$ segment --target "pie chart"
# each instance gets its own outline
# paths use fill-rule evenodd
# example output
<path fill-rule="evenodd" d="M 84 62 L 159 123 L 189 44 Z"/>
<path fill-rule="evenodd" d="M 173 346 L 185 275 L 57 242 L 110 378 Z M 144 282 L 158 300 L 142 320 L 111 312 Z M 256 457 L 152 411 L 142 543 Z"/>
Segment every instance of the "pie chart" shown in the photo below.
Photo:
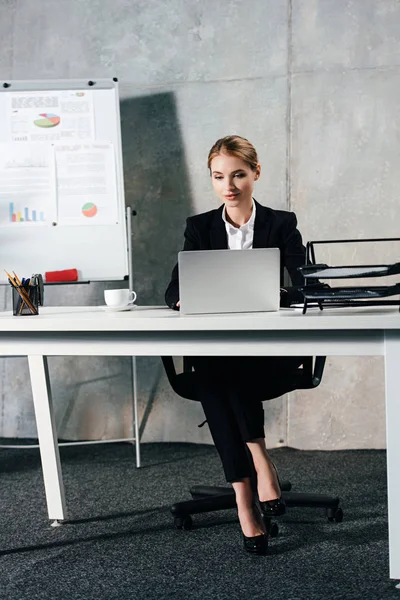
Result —
<path fill-rule="evenodd" d="M 57 115 L 50 113 L 41 113 L 38 119 L 34 120 L 34 124 L 38 127 L 45 128 L 49 128 L 57 126 L 60 122 L 60 117 Z"/>
<path fill-rule="evenodd" d="M 82 212 L 84 216 L 89 217 L 94 217 L 97 213 L 97 207 L 94 203 L 90 202 L 87 202 L 82 208 Z"/>

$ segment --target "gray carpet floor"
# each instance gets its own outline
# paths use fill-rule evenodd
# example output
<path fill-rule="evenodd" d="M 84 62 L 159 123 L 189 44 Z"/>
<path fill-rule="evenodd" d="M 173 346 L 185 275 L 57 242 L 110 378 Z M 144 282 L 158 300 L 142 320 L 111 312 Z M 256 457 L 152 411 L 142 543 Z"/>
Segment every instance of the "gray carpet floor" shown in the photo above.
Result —
<path fill-rule="evenodd" d="M 35 449 L 0 450 L 0 600 L 89 600 L 93 599 L 256 600 L 373 600 L 400 599 L 400 592 L 389 579 L 385 455 L 384 451 L 348 451 L 324 452 L 278 449 L 271 452 L 283 479 L 291 480 L 294 491 L 312 491 L 340 496 L 345 519 L 339 524 L 328 522 L 322 510 L 292 508 L 280 521 L 280 535 L 270 541 L 270 554 L 265 557 L 247 555 L 242 551 L 239 525 L 234 510 L 195 516 L 192 531 L 175 530 L 168 506 L 178 500 L 189 499 L 188 486 L 199 483 L 224 485 L 222 470 L 214 447 L 185 444 L 142 444 L 142 469 L 136 469 L 133 448 L 125 443 L 110 445 L 60 448 L 68 509 L 68 519 L 61 527 L 52 528 L 47 517 L 39 455 Z"/>

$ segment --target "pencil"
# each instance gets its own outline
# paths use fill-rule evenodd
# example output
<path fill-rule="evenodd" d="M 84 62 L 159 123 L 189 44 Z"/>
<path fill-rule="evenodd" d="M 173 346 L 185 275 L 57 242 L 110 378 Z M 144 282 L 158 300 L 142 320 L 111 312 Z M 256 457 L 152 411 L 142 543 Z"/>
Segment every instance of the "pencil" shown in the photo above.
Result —
<path fill-rule="evenodd" d="M 22 300 L 19 310 L 19 314 L 21 315 L 23 310 L 24 304 L 26 304 L 24 300 Z M 28 285 L 23 286 L 26 291 L 27 294 L 30 299 L 30 297 L 29 290 L 26 290 L 26 287 L 28 287 L 28 289 L 31 285 L 31 281 L 29 278 L 29 282 Z"/>
<path fill-rule="evenodd" d="M 6 271 L 5 272 L 11 284 L 16 290 L 22 299 L 27 305 L 33 314 L 38 314 L 38 312 L 31 302 L 25 290 L 24 290 L 20 281 L 16 274 L 14 273 L 16 281 L 14 281 L 11 275 Z M 18 287 L 19 284 L 22 287 Z"/>
<path fill-rule="evenodd" d="M 17 283 L 23 293 L 29 298 L 29 294 L 25 289 L 21 281 L 15 272 L 16 271 L 13 271 L 14 279 Z M 27 304 L 28 307 L 28 305 L 25 300 L 22 300 L 21 304 L 19 308 L 19 313 L 21 316 L 24 305 L 25 304 Z"/>

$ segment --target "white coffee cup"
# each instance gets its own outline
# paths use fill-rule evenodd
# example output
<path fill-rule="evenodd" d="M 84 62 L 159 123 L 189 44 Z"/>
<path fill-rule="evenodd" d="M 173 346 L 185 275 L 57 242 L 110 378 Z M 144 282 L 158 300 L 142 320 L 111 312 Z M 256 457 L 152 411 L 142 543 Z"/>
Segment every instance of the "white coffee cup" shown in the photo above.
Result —
<path fill-rule="evenodd" d="M 114 308 L 119 307 L 124 307 L 134 303 L 136 299 L 137 295 L 134 291 L 130 292 L 129 289 L 115 289 L 111 290 L 104 290 L 104 297 L 106 305 Z"/>

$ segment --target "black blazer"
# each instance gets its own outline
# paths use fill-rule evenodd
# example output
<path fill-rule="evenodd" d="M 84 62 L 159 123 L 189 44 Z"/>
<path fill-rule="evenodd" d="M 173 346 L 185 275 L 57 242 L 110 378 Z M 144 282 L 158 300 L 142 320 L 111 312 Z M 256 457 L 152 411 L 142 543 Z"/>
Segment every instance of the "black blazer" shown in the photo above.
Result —
<path fill-rule="evenodd" d="M 287 268 L 293 286 L 302 286 L 303 279 L 297 268 L 305 263 L 305 249 L 302 243 L 302 237 L 297 228 L 297 219 L 293 212 L 275 210 L 261 205 L 255 201 L 256 207 L 256 214 L 254 228 L 253 248 L 266 248 L 275 247 L 281 250 L 281 285 L 283 285 L 283 267 Z M 183 251 L 228 249 L 228 242 L 225 224 L 222 218 L 223 204 L 217 209 L 187 218 Z M 165 299 L 168 306 L 174 309 L 179 297 L 179 279 L 178 264 L 176 264 L 172 272 L 171 279 L 165 294 Z"/>

